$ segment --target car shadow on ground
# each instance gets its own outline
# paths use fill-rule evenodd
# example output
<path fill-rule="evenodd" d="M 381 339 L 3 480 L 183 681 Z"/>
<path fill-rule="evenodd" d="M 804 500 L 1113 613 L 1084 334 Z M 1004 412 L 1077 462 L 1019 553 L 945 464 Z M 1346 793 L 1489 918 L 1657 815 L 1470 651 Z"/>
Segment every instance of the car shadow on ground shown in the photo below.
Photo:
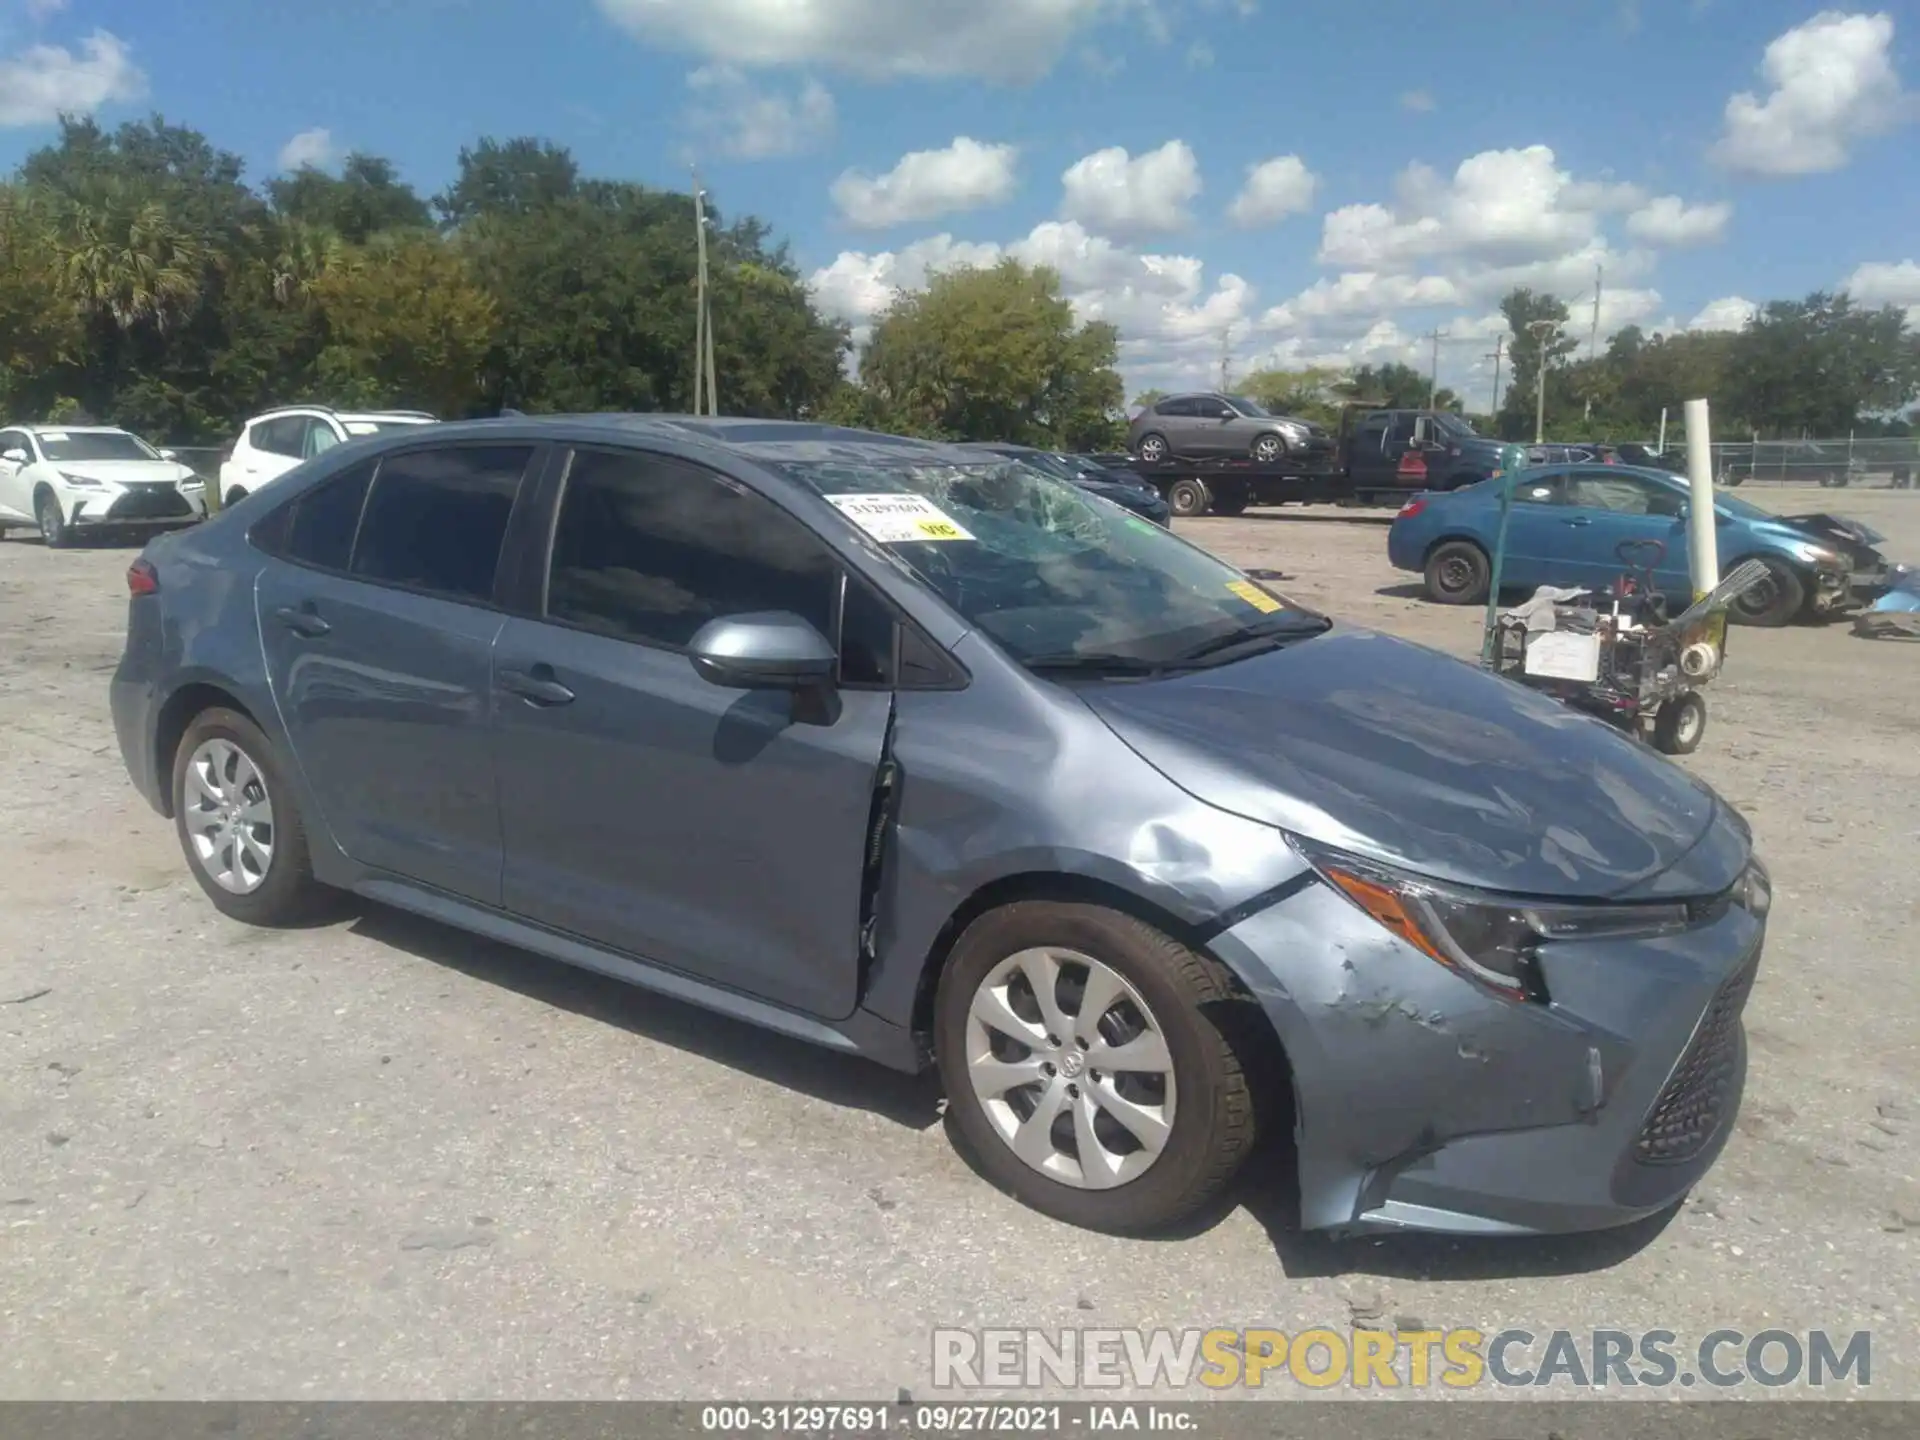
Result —
<path fill-rule="evenodd" d="M 910 1129 L 926 1130 L 939 1122 L 941 1095 L 936 1075 L 907 1076 L 871 1062 L 771 1032 L 672 998 L 384 906 L 355 900 L 351 932 L 528 998 L 687 1052 L 835 1105 L 871 1112 Z"/>
<path fill-rule="evenodd" d="M 378 904 L 351 899 L 353 933 L 532 999 L 635 1034 L 839 1106 L 867 1111 L 918 1131 L 942 1122 L 953 1149 L 984 1185 L 995 1185 L 946 1108 L 936 1072 L 908 1077 L 868 1061 L 779 1035 L 692 1005 Z M 1177 1227 L 1143 1238 L 1138 1244 L 1197 1240 L 1242 1208 L 1264 1229 L 1288 1278 L 1363 1276 L 1444 1281 L 1580 1274 L 1618 1265 L 1656 1238 L 1674 1212 L 1620 1229 L 1582 1236 L 1485 1240 L 1416 1235 L 1340 1238 L 1301 1230 L 1292 1141 L 1264 1143 L 1221 1199 Z M 1289 1112 L 1291 1099 L 1270 1081 L 1262 1081 L 1260 1105 L 1275 1116 Z M 1284 1124 L 1264 1122 L 1265 1133 L 1285 1135 Z"/>

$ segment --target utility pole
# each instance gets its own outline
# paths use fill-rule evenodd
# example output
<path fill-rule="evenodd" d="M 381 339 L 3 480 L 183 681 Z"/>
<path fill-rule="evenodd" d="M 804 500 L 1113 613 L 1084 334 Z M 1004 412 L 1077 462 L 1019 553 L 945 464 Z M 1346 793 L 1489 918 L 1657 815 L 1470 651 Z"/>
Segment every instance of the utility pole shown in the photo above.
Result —
<path fill-rule="evenodd" d="M 1501 367 L 1504 356 L 1504 335 L 1496 337 L 1496 350 L 1489 356 L 1482 358 L 1491 358 L 1494 362 L 1493 396 L 1490 414 L 1497 416 L 1500 408 Z"/>
<path fill-rule="evenodd" d="M 1590 334 L 1589 359 L 1591 363 L 1597 361 L 1597 344 L 1604 275 L 1603 266 L 1596 265 L 1596 286 L 1593 304 Z M 1592 405 L 1592 389 L 1593 377 L 1590 372 L 1588 379 L 1587 393 L 1583 418 L 1590 421 Z"/>
<path fill-rule="evenodd" d="M 1559 329 L 1559 321 L 1541 319 L 1530 322 L 1528 329 L 1536 338 L 1540 350 L 1536 373 L 1536 426 L 1535 445 L 1544 444 L 1544 415 L 1548 352 L 1548 338 Z"/>
<path fill-rule="evenodd" d="M 1229 325 L 1222 333 L 1222 348 L 1220 362 L 1220 389 L 1222 394 L 1229 393 L 1232 355 L 1232 343 L 1231 326 Z"/>
<path fill-rule="evenodd" d="M 1429 411 L 1437 409 L 1437 374 L 1440 342 L 1450 334 L 1437 329 L 1425 336 L 1431 343 Z"/>
<path fill-rule="evenodd" d="M 709 303 L 709 274 L 707 236 L 709 224 L 705 209 L 706 193 L 695 169 L 693 176 L 697 247 L 697 302 L 694 407 L 695 415 L 718 415 L 712 326 Z"/>

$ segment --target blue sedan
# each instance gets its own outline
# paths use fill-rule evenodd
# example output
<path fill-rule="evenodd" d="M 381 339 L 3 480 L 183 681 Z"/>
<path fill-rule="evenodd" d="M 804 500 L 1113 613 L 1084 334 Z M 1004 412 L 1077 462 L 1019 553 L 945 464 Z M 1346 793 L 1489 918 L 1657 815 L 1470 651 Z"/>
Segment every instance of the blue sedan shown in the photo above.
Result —
<path fill-rule="evenodd" d="M 1659 541 L 1666 549 L 1653 576 L 1663 594 L 1691 597 L 1687 518 L 1691 498 L 1685 479 L 1662 470 L 1593 463 L 1532 468 L 1510 477 L 1513 497 L 1502 572 L 1502 589 L 1531 590 L 1542 585 L 1604 589 L 1626 569 L 1619 551 L 1627 541 Z M 1765 561 L 1770 576 L 1735 604 L 1733 618 L 1754 625 L 1782 626 L 1803 615 L 1827 614 L 1870 602 L 1884 586 L 1888 562 L 1874 547 L 1884 538 L 1857 523 L 1826 514 L 1780 516 L 1722 494 L 1715 499 L 1721 572 L 1750 557 Z M 1499 485 L 1496 479 L 1450 492 L 1417 495 L 1399 512 L 1388 534 L 1389 559 L 1396 568 L 1423 575 L 1427 595 L 1440 603 L 1467 604 L 1485 600 L 1500 523 Z"/>

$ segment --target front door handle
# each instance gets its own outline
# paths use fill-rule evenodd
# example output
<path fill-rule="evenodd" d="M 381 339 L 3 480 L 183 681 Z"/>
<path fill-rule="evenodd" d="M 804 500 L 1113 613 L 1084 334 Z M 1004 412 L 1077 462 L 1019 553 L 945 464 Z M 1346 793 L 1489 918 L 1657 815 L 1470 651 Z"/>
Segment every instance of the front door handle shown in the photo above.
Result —
<path fill-rule="evenodd" d="M 1568 526 L 1586 526 L 1592 523 L 1591 519 L 1587 517 L 1575 517 L 1563 520 L 1562 523 Z"/>
<path fill-rule="evenodd" d="M 540 664 L 527 671 L 504 669 L 497 673 L 496 681 L 500 688 L 538 706 L 554 706 L 567 704 L 575 699 L 575 692 L 555 679 L 551 666 Z"/>
<path fill-rule="evenodd" d="M 285 628 L 305 638 L 316 638 L 330 633 L 330 624 L 310 608 L 288 606 L 279 608 L 276 612 L 276 617 Z"/>

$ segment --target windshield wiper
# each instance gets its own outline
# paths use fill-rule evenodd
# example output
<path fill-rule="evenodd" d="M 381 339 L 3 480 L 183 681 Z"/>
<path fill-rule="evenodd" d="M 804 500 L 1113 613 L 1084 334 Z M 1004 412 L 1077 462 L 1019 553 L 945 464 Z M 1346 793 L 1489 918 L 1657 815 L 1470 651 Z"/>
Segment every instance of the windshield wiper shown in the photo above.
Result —
<path fill-rule="evenodd" d="M 1303 617 L 1281 626 L 1242 627 L 1199 644 L 1182 653 L 1173 663 L 1184 664 L 1216 656 L 1245 647 L 1276 644 L 1310 635 L 1319 634 L 1332 625 L 1325 617 Z"/>
<path fill-rule="evenodd" d="M 1030 658 L 1022 662 L 1029 670 L 1037 672 L 1077 672 L 1132 676 L 1159 674 L 1169 668 L 1167 662 L 1143 659 L 1135 656 L 1099 652 L 1081 653 L 1067 652 Z"/>

